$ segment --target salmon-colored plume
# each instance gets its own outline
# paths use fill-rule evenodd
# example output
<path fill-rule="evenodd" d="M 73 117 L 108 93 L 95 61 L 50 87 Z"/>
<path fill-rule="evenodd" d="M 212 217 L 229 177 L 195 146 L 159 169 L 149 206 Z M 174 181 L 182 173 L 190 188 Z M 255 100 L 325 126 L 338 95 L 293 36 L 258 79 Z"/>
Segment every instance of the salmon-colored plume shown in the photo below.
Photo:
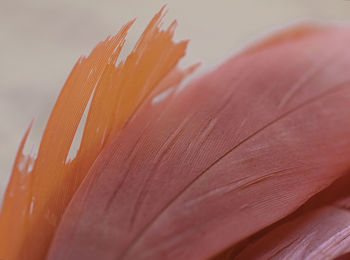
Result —
<path fill-rule="evenodd" d="M 277 228 L 256 242 L 249 246 L 237 256 L 233 259 L 241 260 L 246 259 L 332 259 L 345 253 L 350 252 L 350 225 L 349 208 L 344 209 L 333 206 L 326 206 L 308 213 Z"/>
<path fill-rule="evenodd" d="M 126 23 L 117 35 L 108 38 L 97 46 L 88 57 L 83 57 L 79 59 L 66 82 L 54 107 L 44 132 L 38 153 L 37 158 L 23 156 L 22 151 L 28 134 L 28 130 L 20 147 L 14 167 L 10 183 L 7 189 L 0 217 L 0 259 L 42 259 L 46 254 L 49 245 L 67 205 L 91 166 L 103 148 L 109 141 L 126 123 L 147 98 L 180 82 L 185 75 L 193 71 L 194 67 L 182 71 L 175 68 L 178 61 L 185 53 L 187 42 L 174 43 L 172 39 L 175 26 L 175 21 L 166 31 L 160 30 L 161 21 L 164 12 L 163 8 L 151 21 L 127 59 L 116 66 L 117 59 L 125 41 L 126 34 L 133 22 Z M 83 133 L 81 143 L 75 158 L 70 161 L 68 154 L 79 124 L 90 99 L 91 103 Z"/>
<path fill-rule="evenodd" d="M 218 253 L 229 246 L 239 242 L 291 213 L 313 196 L 344 174 L 350 164 L 350 119 L 350 82 L 347 72 L 350 68 L 350 55 L 346 51 L 350 38 L 350 30 L 346 28 L 329 27 L 316 27 L 287 40 L 279 37 L 229 60 L 215 70 L 192 82 L 180 92 L 161 103 L 150 106 L 137 113 L 134 118 L 101 154 L 66 211 L 48 256 L 53 259 L 205 259 Z M 305 28 L 292 28 L 292 35 Z"/>
<path fill-rule="evenodd" d="M 287 29 L 253 45 L 205 74 L 178 88 L 183 78 L 195 69 L 197 64 L 182 70 L 177 67 L 178 60 L 184 55 L 187 42 L 173 43 L 174 23 L 166 30 L 160 30 L 163 8 L 152 20 L 129 56 L 115 66 L 131 22 L 125 25 L 118 34 L 100 43 L 89 56 L 78 61 L 62 90 L 45 129 L 37 158 L 27 157 L 22 153 L 30 128 L 26 133 L 19 150 L 0 216 L 0 258 L 9 259 L 91 260 L 140 259 L 324 259 L 321 257 L 345 257 L 350 248 L 349 235 L 350 220 L 348 199 L 350 194 L 345 183 L 350 183 L 350 52 L 350 28 L 338 26 L 302 25 Z M 80 121 L 88 106 L 88 113 L 79 148 L 75 157 L 70 159 L 68 155 Z"/>

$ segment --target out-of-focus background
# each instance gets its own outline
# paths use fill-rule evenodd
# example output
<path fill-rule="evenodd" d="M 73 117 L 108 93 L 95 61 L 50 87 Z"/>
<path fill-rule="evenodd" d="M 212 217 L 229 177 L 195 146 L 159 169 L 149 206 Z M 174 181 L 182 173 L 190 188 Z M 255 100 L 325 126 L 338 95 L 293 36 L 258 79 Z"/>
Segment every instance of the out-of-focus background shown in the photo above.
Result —
<path fill-rule="evenodd" d="M 342 0 L 235 0 L 174 0 L 170 1 L 154 0 L 30 0 L 0 0 L 0 6 L 0 160 L 0 198 L 6 186 L 18 145 L 30 121 L 35 117 L 35 124 L 30 137 L 30 144 L 37 144 L 48 116 L 61 87 L 75 62 L 80 55 L 89 53 L 96 43 L 109 35 L 117 32 L 121 25 L 135 17 L 137 21 L 128 37 L 127 50 L 131 49 L 137 38 L 149 20 L 164 4 L 168 4 L 168 13 L 165 24 L 176 18 L 179 22 L 175 39 L 191 39 L 184 65 L 197 61 L 203 61 L 203 68 L 209 67 L 228 57 L 232 53 L 265 32 L 289 23 L 303 19 L 338 22 L 350 22 L 350 1 Z M 30 152 L 31 145 L 26 148 Z"/>

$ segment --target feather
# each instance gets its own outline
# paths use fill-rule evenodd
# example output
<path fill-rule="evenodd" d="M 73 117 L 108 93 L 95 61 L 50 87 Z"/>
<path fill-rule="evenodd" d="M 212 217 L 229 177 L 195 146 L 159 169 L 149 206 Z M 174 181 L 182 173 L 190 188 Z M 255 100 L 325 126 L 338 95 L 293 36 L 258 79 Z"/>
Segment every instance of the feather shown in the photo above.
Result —
<path fill-rule="evenodd" d="M 145 104 L 101 152 L 67 208 L 55 236 L 47 259 L 206 259 L 239 242 L 290 214 L 316 194 L 344 175 L 350 164 L 350 82 L 348 72 L 350 68 L 350 54 L 347 50 L 350 40 L 349 28 L 326 26 L 297 27 L 252 47 L 225 62 L 216 69 L 194 80 L 182 89 L 166 97 L 160 102 Z"/>
<path fill-rule="evenodd" d="M 0 259 L 43 259 L 47 253 L 48 248 L 62 215 L 76 190 L 103 148 L 119 131 L 146 100 L 157 94 L 157 91 L 166 90 L 174 84 L 178 84 L 184 77 L 195 69 L 196 65 L 184 70 L 177 69 L 176 65 L 185 52 L 187 42 L 174 43 L 172 39 L 176 22 L 172 23 L 167 30 L 160 30 L 161 22 L 164 12 L 163 8 L 153 18 L 139 40 L 134 49 L 127 58 L 116 66 L 117 59 L 125 41 L 126 34 L 133 21 L 123 26 L 119 33 L 98 44 L 88 57 L 83 57 L 78 60 L 62 90 L 53 109 L 43 135 L 37 157 L 25 157 L 22 152 L 28 134 L 28 130 L 20 147 L 14 166 L 10 182 L 5 195 L 0 217 Z M 80 121 L 86 108 L 89 111 L 83 133 L 81 143 L 75 158 L 70 160 L 68 155 Z M 92 104 L 87 108 L 90 99 Z"/>
<path fill-rule="evenodd" d="M 350 252 L 350 194 L 348 188 L 350 184 L 350 175 L 348 174 L 339 179 L 328 188 L 315 196 L 292 215 L 268 228 L 259 237 L 256 241 L 252 241 L 237 255 L 231 255 L 226 259 L 329 259 L 333 259 Z"/>
<path fill-rule="evenodd" d="M 257 242 L 252 244 L 234 259 L 323 259 L 332 259 L 345 253 L 350 252 L 350 212 L 338 206 L 329 205 L 308 213 L 295 220 L 285 224 L 268 234 Z"/>
<path fill-rule="evenodd" d="M 347 177 L 350 164 L 350 121 L 348 117 L 350 110 L 350 53 L 346 51 L 350 41 L 350 28 L 337 26 L 299 25 L 282 31 L 245 49 L 216 68 L 180 87 L 181 80 L 196 69 L 198 64 L 182 69 L 177 68 L 178 61 L 185 53 L 187 42 L 173 43 L 175 21 L 165 30 L 160 30 L 164 7 L 151 21 L 128 57 L 116 65 L 128 30 L 134 21 L 125 24 L 118 34 L 103 41 L 88 56 L 79 59 L 62 89 L 45 128 L 37 157 L 24 155 L 23 150 L 30 131 L 30 125 L 21 142 L 0 214 L 0 258 L 9 259 L 205 259 L 215 256 L 227 259 L 237 255 L 242 258 L 271 257 L 281 258 L 305 256 L 309 258 L 332 257 L 347 257 L 349 245 L 349 205 L 347 187 L 343 181 Z M 88 111 L 80 145 L 74 158 L 69 158 L 69 153 L 84 111 Z"/>

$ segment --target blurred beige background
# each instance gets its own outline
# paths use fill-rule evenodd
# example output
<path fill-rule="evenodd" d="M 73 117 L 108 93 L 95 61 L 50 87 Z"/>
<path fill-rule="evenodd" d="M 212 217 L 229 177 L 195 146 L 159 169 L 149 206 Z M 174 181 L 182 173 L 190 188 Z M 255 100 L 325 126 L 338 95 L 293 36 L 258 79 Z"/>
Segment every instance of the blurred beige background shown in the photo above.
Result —
<path fill-rule="evenodd" d="M 122 24 L 135 17 L 137 21 L 129 35 L 127 49 L 131 49 L 135 40 L 154 13 L 160 9 L 163 4 L 168 3 L 167 23 L 176 17 L 179 23 L 176 39 L 191 39 L 185 64 L 201 60 L 204 68 L 215 64 L 267 30 L 301 19 L 311 19 L 346 22 L 350 20 L 350 1 L 340 0 L 224 0 L 171 0 L 167 1 L 155 0 L 59 0 L 54 1 L 34 0 L 0 0 L 0 116 L 1 120 L 0 131 L 1 144 L 0 151 L 0 195 L 4 191 L 18 145 L 31 119 L 36 119 L 33 131 L 30 137 L 30 143 L 37 144 L 51 108 L 60 89 L 77 58 L 83 54 L 87 54 L 97 42 L 103 39 L 108 35 L 116 33 Z"/>

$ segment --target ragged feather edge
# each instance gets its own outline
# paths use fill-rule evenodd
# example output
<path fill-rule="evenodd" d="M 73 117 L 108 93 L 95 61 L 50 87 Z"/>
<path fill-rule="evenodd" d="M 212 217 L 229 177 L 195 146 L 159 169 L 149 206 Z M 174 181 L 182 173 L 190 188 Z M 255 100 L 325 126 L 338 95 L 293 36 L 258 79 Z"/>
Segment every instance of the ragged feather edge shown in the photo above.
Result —
<path fill-rule="evenodd" d="M 184 77 L 195 69 L 197 65 L 192 66 L 184 70 L 176 68 L 178 61 L 185 55 L 186 41 L 174 43 L 173 38 L 176 21 L 172 23 L 166 31 L 160 29 L 164 13 L 164 6 L 153 18 L 141 36 L 135 47 L 126 60 L 115 65 L 124 43 L 128 31 L 134 21 L 128 23 L 122 27 L 118 34 L 105 40 L 97 45 L 88 57 L 81 57 L 77 62 L 64 85 L 48 120 L 40 145 L 37 158 L 23 155 L 23 151 L 31 126 L 27 130 L 19 148 L 12 172 L 10 181 L 5 194 L 0 215 L 0 258 L 9 259 L 44 259 L 53 236 L 67 205 L 91 166 L 103 148 L 118 132 L 128 121 L 139 107 L 145 102 L 151 102 L 152 97 L 180 82 Z M 71 160 L 66 160 L 79 124 L 90 99 L 91 103 L 81 142 L 75 158 Z"/>

